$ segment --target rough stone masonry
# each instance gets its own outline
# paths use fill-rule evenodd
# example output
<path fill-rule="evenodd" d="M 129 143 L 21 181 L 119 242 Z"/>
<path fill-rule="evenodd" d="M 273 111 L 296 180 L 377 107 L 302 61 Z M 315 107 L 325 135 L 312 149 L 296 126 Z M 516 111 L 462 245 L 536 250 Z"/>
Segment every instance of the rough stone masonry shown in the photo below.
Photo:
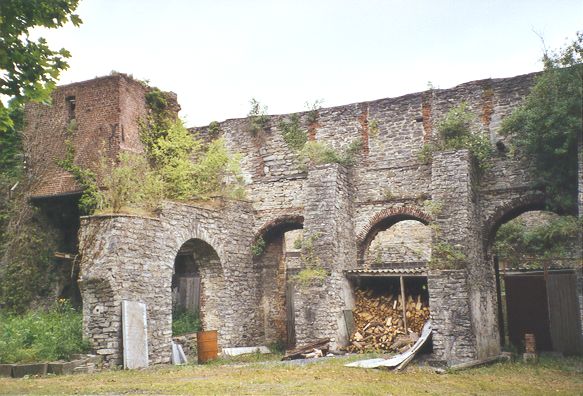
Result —
<path fill-rule="evenodd" d="M 218 136 L 224 137 L 229 151 L 243 154 L 242 167 L 246 182 L 247 200 L 219 200 L 189 204 L 166 202 L 156 218 L 122 215 L 82 217 L 79 234 L 80 284 L 83 301 L 84 330 L 94 348 L 110 366 L 122 363 L 121 302 L 126 299 L 147 304 L 149 363 L 170 362 L 172 330 L 172 280 L 176 255 L 187 246 L 198 265 L 201 281 L 201 312 L 204 329 L 218 329 L 220 347 L 256 346 L 292 339 L 298 344 L 328 336 L 336 347 L 348 342 L 343 313 L 353 307 L 351 286 L 344 272 L 373 266 L 364 256 L 375 235 L 404 220 L 416 220 L 441 232 L 432 232 L 433 243 L 447 243 L 461 248 L 466 258 L 463 269 L 426 269 L 432 322 L 434 357 L 449 364 L 496 355 L 500 350 L 494 270 L 491 256 L 492 234 L 510 216 L 545 207 L 544 193 L 534 188 L 528 162 L 499 150 L 487 172 L 479 176 L 467 150 L 438 152 L 430 164 L 422 164 L 417 157 L 424 144 L 435 137 L 437 124 L 448 110 L 464 101 L 475 116 L 474 131 L 488 136 L 493 146 L 502 147 L 505 139 L 497 133 L 502 119 L 520 104 L 532 85 L 534 74 L 476 81 L 445 90 L 435 90 L 297 114 L 310 139 L 325 143 L 340 151 L 358 138 L 364 143 L 353 166 L 330 164 L 304 169 L 298 165 L 298 154 L 287 146 L 282 136 L 279 123 L 292 115 L 270 115 L 266 127 L 254 135 L 249 132 L 249 119 L 231 119 L 220 123 Z M 78 164 L 95 169 L 100 145 L 104 155 L 114 158 L 120 150 L 142 151 L 138 130 L 139 119 L 146 114 L 144 87 L 126 75 L 118 74 L 60 87 L 54 91 L 52 107 L 36 104 L 26 107 L 26 159 L 39 178 L 32 195 L 37 199 L 52 199 L 79 192 L 72 176 L 54 166 L 54 160 L 64 156 L 67 127 L 76 120 L 72 138 Z M 314 262 L 310 263 L 285 250 L 284 233 L 299 229 L 313 242 Z M 316 262 L 326 275 L 302 286 L 293 281 L 295 275 Z M 267 244 L 263 254 L 254 257 L 250 248 L 261 239 Z M 396 258 L 387 264 L 395 270 L 408 266 Z M 211 136 L 206 126 L 191 131 Z M 580 165 L 580 188 L 583 184 L 583 169 Z M 430 211 L 439 203 L 442 211 Z M 581 290 L 581 269 L 577 270 Z"/>

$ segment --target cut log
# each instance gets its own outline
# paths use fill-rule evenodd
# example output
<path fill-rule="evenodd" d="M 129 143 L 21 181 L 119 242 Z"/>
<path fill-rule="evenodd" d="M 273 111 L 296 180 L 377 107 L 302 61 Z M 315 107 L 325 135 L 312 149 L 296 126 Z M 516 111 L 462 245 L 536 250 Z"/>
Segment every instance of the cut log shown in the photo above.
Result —
<path fill-rule="evenodd" d="M 364 352 L 368 351 L 387 352 L 406 348 L 415 342 L 429 316 L 429 310 L 428 303 L 422 295 L 408 295 L 389 293 L 385 295 L 376 295 L 370 290 L 355 290 L 355 306 L 353 311 L 355 323 L 354 331 L 350 339 L 350 345 L 344 349 L 352 352 Z M 399 338 L 406 338 L 408 342 L 395 345 Z M 405 319 L 407 323 L 405 328 Z"/>
<path fill-rule="evenodd" d="M 316 349 L 327 352 L 329 348 L 328 347 L 330 340 L 328 337 L 323 339 L 319 339 L 315 341 L 297 348 L 287 351 L 282 360 L 289 360 L 302 358 L 305 354 L 313 353 Z"/>

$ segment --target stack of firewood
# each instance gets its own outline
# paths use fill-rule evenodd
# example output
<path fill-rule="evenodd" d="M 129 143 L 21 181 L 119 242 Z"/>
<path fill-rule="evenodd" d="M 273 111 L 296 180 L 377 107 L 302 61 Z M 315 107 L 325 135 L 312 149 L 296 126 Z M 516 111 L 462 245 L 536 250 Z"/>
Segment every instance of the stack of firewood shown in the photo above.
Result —
<path fill-rule="evenodd" d="M 401 295 L 388 294 L 374 297 L 372 290 L 357 290 L 355 294 L 355 307 L 354 312 L 355 330 L 350 339 L 351 343 L 346 349 L 351 352 L 384 351 L 402 351 L 406 349 L 417 340 L 425 322 L 429 319 L 429 310 L 428 303 L 419 295 L 408 295 L 405 299 L 405 313 L 406 321 L 403 317 L 403 307 Z"/>

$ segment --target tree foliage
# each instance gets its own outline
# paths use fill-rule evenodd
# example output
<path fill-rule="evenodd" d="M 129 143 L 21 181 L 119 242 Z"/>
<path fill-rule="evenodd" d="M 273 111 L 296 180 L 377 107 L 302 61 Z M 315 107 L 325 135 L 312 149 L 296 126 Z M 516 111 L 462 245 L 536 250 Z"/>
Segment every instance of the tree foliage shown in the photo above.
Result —
<path fill-rule="evenodd" d="M 501 225 L 497 232 L 494 247 L 498 255 L 512 265 L 525 265 L 540 268 L 540 260 L 567 259 L 575 259 L 579 252 L 578 247 L 578 233 L 582 226 L 581 221 L 574 216 L 558 216 L 552 220 L 533 225 L 528 225 L 519 217 Z"/>
<path fill-rule="evenodd" d="M 511 135 L 512 140 L 518 150 L 533 161 L 539 184 L 544 187 L 549 198 L 551 209 L 574 213 L 576 209 L 577 175 L 577 139 L 581 138 L 582 130 L 583 72 L 583 32 L 579 32 L 573 43 L 556 53 L 546 52 L 543 57 L 544 71 L 536 78 L 534 86 L 522 105 L 503 121 L 502 132 Z"/>
<path fill-rule="evenodd" d="M 70 53 L 66 49 L 52 50 L 43 37 L 35 41 L 30 38 L 30 30 L 35 27 L 58 28 L 69 22 L 78 27 L 82 22 L 78 15 L 73 13 L 77 7 L 79 0 L 1 0 L 0 5 L 0 95 L 11 97 L 18 102 L 29 100 L 44 102 L 48 101 L 50 92 L 55 85 L 61 71 L 66 69 L 68 65 L 65 59 L 70 57 Z M 0 101 L 0 132 L 10 128 L 13 120 L 9 117 L 9 111 Z"/>

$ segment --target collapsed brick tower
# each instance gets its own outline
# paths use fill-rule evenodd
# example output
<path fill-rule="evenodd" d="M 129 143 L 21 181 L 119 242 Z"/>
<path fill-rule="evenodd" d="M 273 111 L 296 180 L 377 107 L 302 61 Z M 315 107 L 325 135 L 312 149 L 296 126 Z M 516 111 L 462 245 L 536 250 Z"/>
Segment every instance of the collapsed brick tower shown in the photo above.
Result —
<path fill-rule="evenodd" d="M 140 152 L 143 149 L 139 138 L 139 119 L 146 114 L 145 96 L 148 88 L 141 83 L 124 74 L 113 74 L 108 76 L 62 86 L 53 91 L 51 105 L 37 104 L 33 103 L 28 105 L 25 113 L 25 126 L 24 135 L 28 168 L 32 183 L 30 195 L 33 200 L 40 200 L 81 194 L 81 189 L 73 175 L 58 165 L 58 161 L 64 159 L 69 145 L 74 148 L 74 164 L 96 171 L 101 155 L 114 159 L 121 150 Z"/>

